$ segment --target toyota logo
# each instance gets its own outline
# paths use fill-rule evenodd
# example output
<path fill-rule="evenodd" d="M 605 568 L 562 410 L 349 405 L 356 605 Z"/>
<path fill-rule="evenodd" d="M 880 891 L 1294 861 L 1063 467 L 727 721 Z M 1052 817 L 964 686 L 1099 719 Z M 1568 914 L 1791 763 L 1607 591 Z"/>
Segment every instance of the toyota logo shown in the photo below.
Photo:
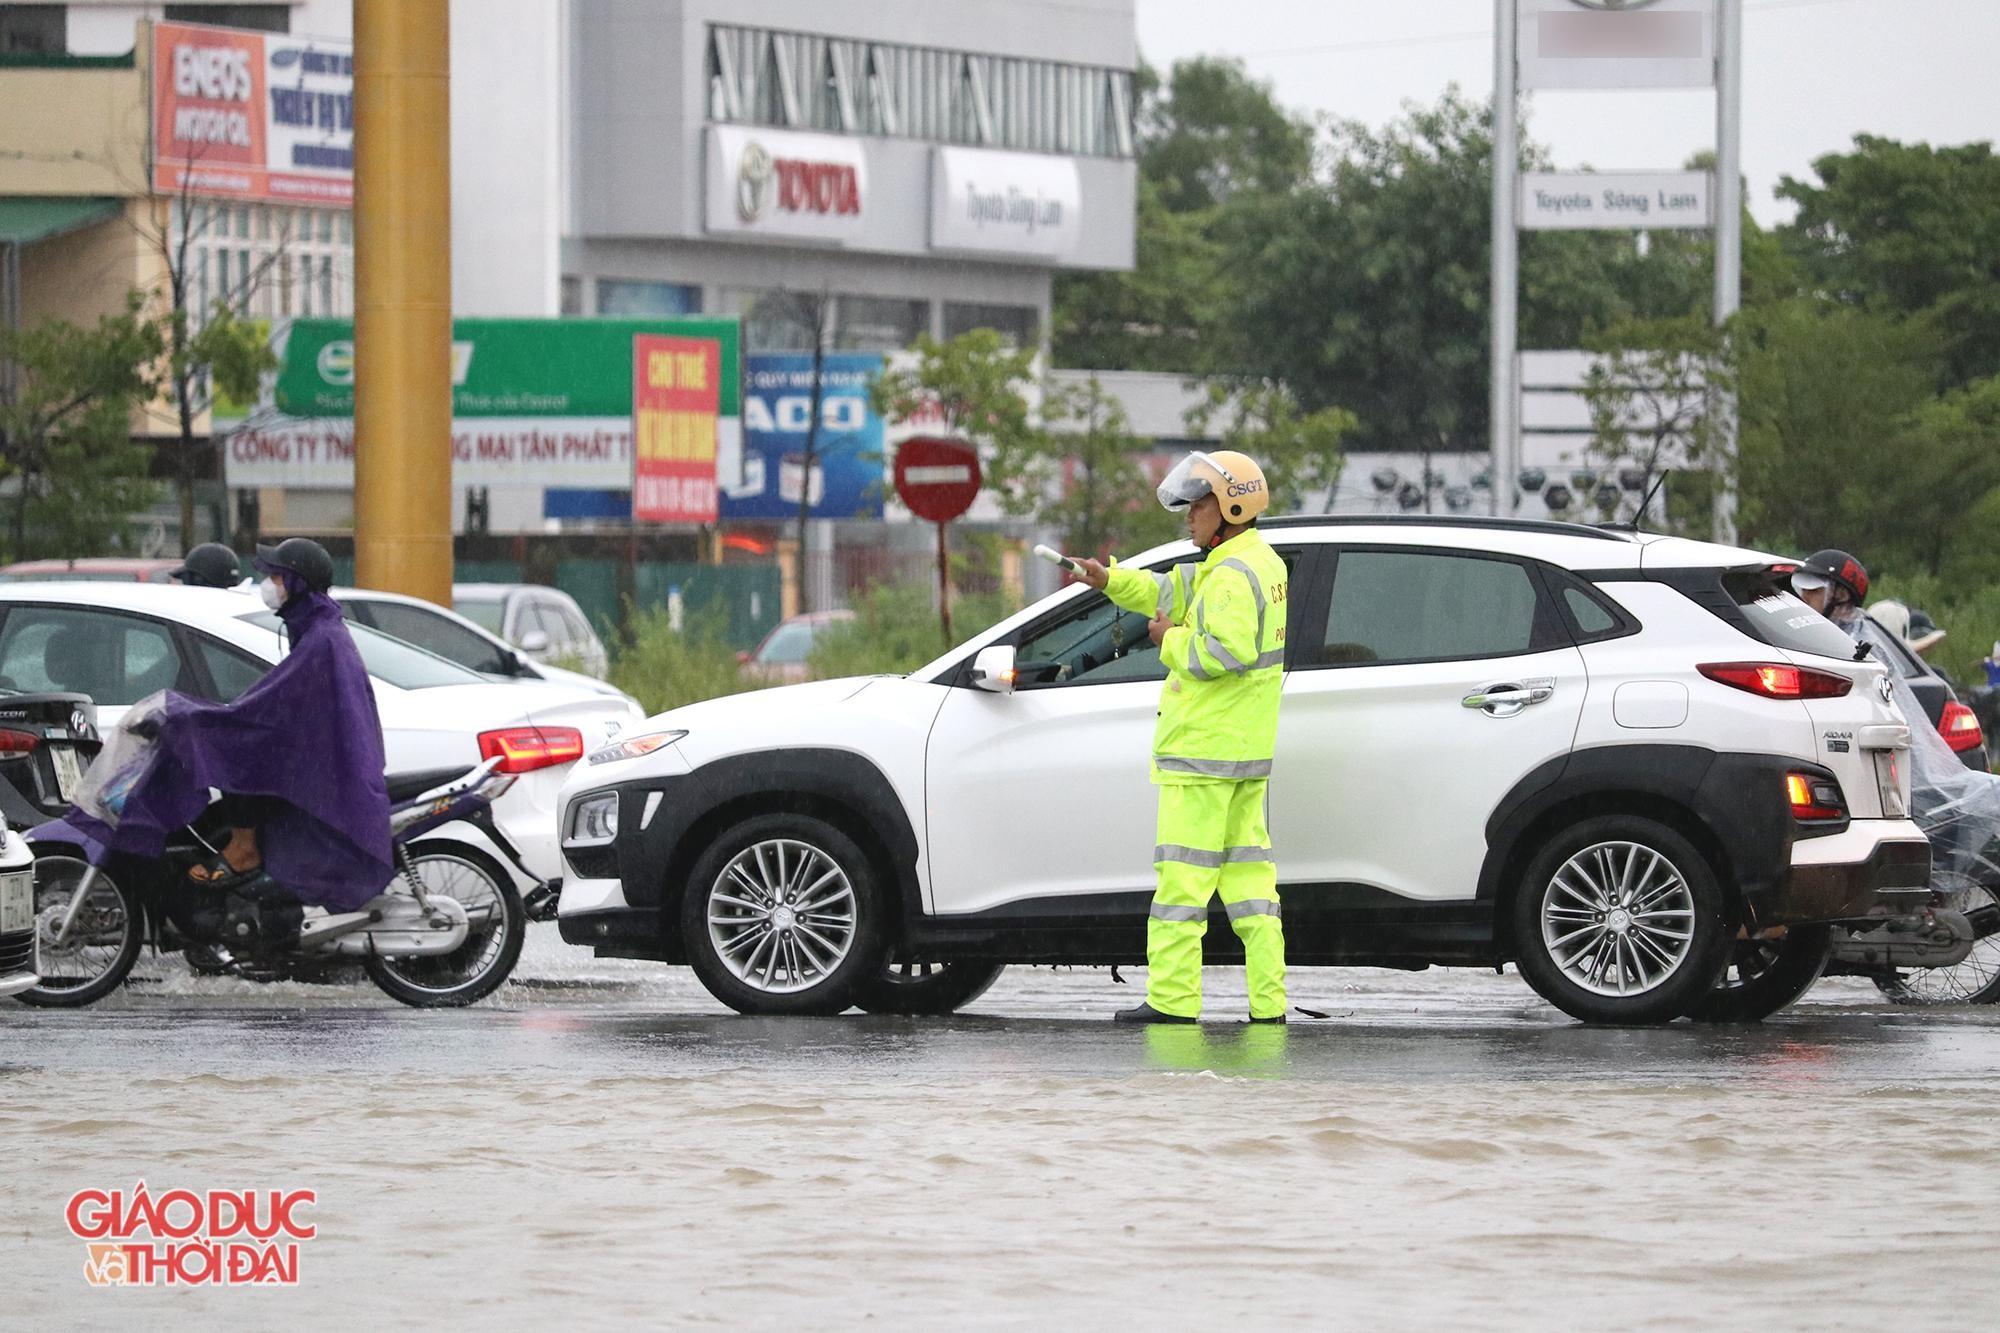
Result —
<path fill-rule="evenodd" d="M 744 148 L 740 158 L 737 188 L 737 211 L 744 222 L 754 222 L 767 211 L 774 190 L 775 176 L 773 158 L 759 142 L 751 141 Z"/>

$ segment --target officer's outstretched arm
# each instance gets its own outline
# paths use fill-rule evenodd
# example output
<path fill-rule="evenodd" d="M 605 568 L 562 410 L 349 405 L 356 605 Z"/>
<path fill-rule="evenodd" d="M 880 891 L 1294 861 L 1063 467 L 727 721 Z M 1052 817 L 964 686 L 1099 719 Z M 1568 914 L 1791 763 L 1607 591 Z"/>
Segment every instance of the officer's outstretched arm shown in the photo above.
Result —
<path fill-rule="evenodd" d="M 1121 608 L 1144 616 L 1150 620 L 1164 617 L 1176 625 L 1183 619 L 1191 597 L 1190 580 L 1193 566 L 1181 565 L 1160 574 L 1138 569 L 1113 567 L 1108 574 L 1107 596 Z"/>

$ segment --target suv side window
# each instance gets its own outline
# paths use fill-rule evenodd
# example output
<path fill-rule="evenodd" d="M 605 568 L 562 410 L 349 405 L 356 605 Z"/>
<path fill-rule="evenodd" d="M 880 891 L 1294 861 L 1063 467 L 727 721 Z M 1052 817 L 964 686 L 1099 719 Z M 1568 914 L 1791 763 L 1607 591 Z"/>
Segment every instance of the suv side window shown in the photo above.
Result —
<path fill-rule="evenodd" d="M 1060 619 L 1032 626 L 1016 651 L 1021 688 L 1144 680 L 1163 681 L 1168 673 L 1148 635 L 1148 617 L 1120 609 L 1099 592 L 1079 598 Z M 1296 548 L 1277 552 L 1294 573 L 1301 554 Z M 1163 571 L 1178 563 L 1191 563 L 1186 557 L 1149 567 L 1153 573 Z M 1287 600 L 1286 612 L 1297 602 Z"/>
<path fill-rule="evenodd" d="M 23 691 L 86 692 L 101 706 L 128 706 L 164 688 L 186 688 L 181 659 L 166 625 L 120 613 L 18 605 L 7 613 L 4 630 L 0 630 L 0 686 Z"/>
<path fill-rule="evenodd" d="M 1320 667 L 1462 660 L 1522 655 L 1563 646 L 1568 640 L 1552 607 L 1546 602 L 1529 567 L 1517 561 L 1468 553 L 1401 548 L 1347 548 L 1338 552 L 1318 661 L 1298 664 Z"/>

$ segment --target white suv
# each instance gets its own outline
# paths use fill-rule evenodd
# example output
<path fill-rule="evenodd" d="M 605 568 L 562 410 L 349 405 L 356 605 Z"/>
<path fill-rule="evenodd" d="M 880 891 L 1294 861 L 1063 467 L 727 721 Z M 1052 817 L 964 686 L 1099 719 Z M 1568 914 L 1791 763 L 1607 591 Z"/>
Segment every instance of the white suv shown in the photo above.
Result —
<path fill-rule="evenodd" d="M 1877 664 L 1785 590 L 1790 564 L 1764 553 L 1544 521 L 1269 519 L 1262 530 L 1291 567 L 1286 669 L 1270 811 L 1292 965 L 1495 966 L 1510 959 L 1549 1001 L 1587 1022 L 1666 1022 L 1700 1007 L 1730 968 L 1735 945 L 1783 926 L 1899 916 L 1928 904 L 1929 845 L 1907 813 L 1909 733 Z M 712 701 L 660 715 L 574 769 L 559 798 L 569 879 L 562 898 L 562 936 L 608 955 L 688 962 L 717 997 L 743 1012 L 946 1011 L 978 993 L 1006 962 L 1141 963 L 1153 873 L 1154 805 L 1147 762 L 1162 669 L 1141 618 L 1071 585 L 909 676 L 831 681 Z M 1241 958 L 1218 907 L 1206 943 L 1211 962 Z M 1132 562 L 1158 570 L 1195 557 L 1183 541 Z"/>

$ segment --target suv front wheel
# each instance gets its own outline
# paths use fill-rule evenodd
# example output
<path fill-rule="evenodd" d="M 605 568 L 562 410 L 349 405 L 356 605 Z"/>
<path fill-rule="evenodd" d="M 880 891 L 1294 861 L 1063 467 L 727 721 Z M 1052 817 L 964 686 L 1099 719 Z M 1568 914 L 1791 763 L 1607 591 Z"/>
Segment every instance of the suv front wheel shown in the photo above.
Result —
<path fill-rule="evenodd" d="M 1721 889 L 1707 860 L 1687 839 L 1663 823 L 1642 816 L 1616 815 L 1588 818 L 1558 832 L 1532 861 L 1513 900 L 1512 923 L 1518 969 L 1540 995 L 1569 1015 L 1586 1022 L 1641 1025 L 1671 1021 L 1690 1012 L 1715 983 L 1725 963 L 1730 935 Z"/>
<path fill-rule="evenodd" d="M 835 826 L 807 815 L 772 814 L 751 818 L 725 831 L 696 862 L 681 903 L 681 930 L 690 965 L 713 996 L 742 1014 L 833 1015 L 850 1007 L 858 983 L 881 969 L 884 955 L 883 899 L 867 856 Z"/>

